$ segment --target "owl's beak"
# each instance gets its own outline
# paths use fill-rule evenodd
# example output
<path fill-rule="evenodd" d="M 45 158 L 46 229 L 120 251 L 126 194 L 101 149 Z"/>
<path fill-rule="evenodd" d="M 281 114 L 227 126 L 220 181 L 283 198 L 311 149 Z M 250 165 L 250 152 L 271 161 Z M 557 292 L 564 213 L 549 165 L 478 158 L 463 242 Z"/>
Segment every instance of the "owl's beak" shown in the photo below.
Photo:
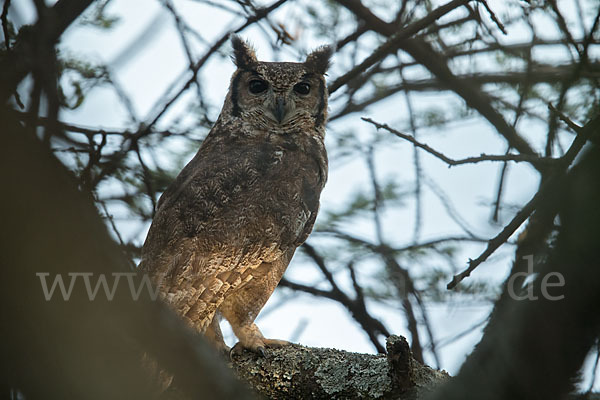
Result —
<path fill-rule="evenodd" d="M 274 116 L 275 116 L 279 124 L 281 124 L 284 119 L 286 115 L 286 101 L 284 97 L 282 96 L 277 96 L 276 98 L 275 107 L 273 111 Z"/>

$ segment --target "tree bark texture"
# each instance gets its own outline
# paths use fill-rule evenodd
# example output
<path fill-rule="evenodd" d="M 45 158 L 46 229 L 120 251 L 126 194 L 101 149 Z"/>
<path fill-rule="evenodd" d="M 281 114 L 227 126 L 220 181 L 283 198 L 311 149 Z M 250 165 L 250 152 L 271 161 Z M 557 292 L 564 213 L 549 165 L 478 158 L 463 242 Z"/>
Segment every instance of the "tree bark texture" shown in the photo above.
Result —
<path fill-rule="evenodd" d="M 399 399 L 403 400 L 416 399 L 450 377 L 445 371 L 437 371 L 421 364 L 412 357 L 408 343 L 404 337 L 390 336 L 387 340 L 387 355 L 358 354 L 332 349 L 312 348 L 296 345 L 270 350 L 265 358 L 246 352 L 233 362 L 232 366 L 238 376 L 249 383 L 257 392 L 269 399 Z"/>

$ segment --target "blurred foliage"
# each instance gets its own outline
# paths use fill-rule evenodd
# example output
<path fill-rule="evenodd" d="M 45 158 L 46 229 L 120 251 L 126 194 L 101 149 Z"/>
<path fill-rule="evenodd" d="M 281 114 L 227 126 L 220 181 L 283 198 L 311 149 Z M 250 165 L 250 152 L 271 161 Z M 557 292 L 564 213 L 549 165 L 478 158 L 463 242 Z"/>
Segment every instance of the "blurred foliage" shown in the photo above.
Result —
<path fill-rule="evenodd" d="M 108 14 L 106 11 L 107 6 L 111 3 L 111 0 L 97 0 L 92 6 L 79 20 L 79 24 L 86 26 L 90 26 L 101 29 L 109 29 L 114 27 L 116 23 L 118 23 L 120 19 L 116 14 Z"/>
<path fill-rule="evenodd" d="M 112 82 L 105 66 L 100 65 L 96 65 L 88 61 L 77 58 L 77 56 L 70 56 L 59 54 L 59 68 L 58 73 L 60 74 L 59 89 L 59 93 L 61 105 L 69 109 L 76 109 L 83 103 L 87 94 L 96 87 L 103 84 L 111 84 Z"/>

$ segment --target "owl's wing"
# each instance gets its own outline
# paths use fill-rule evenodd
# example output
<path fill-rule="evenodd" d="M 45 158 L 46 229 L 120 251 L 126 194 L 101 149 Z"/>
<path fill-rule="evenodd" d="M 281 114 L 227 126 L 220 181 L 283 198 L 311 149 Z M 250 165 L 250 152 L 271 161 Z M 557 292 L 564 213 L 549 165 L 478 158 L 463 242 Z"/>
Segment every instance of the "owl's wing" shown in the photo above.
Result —
<path fill-rule="evenodd" d="M 170 303 L 178 313 L 184 316 L 201 331 L 205 329 L 228 291 L 233 290 L 252 279 L 253 271 L 265 262 L 273 262 L 282 256 L 283 252 L 273 244 L 265 243 L 240 245 L 235 243 L 231 243 L 221 248 L 206 249 L 201 246 L 197 238 L 183 238 L 171 249 L 166 249 L 157 260 L 151 263 L 144 259 L 143 264 L 148 265 L 153 264 L 154 269 L 151 273 L 154 281 L 159 285 L 160 290 L 166 301 Z"/>

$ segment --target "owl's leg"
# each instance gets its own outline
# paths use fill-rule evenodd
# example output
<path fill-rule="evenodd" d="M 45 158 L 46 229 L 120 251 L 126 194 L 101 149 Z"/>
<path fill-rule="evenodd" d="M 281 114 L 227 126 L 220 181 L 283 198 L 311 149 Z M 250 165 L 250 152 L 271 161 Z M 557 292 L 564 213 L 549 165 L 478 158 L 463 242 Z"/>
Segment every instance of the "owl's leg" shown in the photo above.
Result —
<path fill-rule="evenodd" d="M 205 336 L 212 345 L 220 352 L 224 354 L 229 354 L 230 348 L 225 344 L 222 333 L 220 328 L 219 319 L 220 317 L 218 313 L 213 316 L 212 320 L 205 333 Z"/>
<path fill-rule="evenodd" d="M 232 349 L 232 355 L 238 354 L 245 349 L 263 355 L 268 347 L 280 347 L 291 343 L 281 340 L 264 338 L 258 327 L 253 322 L 273 292 L 287 266 L 290 258 L 278 260 L 272 263 L 264 263 L 252 272 L 253 278 L 243 286 L 227 296 L 218 309 L 231 325 L 233 330 L 239 341 Z"/>
<path fill-rule="evenodd" d="M 290 342 L 283 340 L 265 338 L 260 331 L 256 324 L 252 323 L 251 325 L 241 326 L 238 330 L 236 334 L 240 340 L 230 351 L 230 356 L 234 357 L 241 354 L 244 350 L 248 350 L 258 354 L 264 357 L 266 355 L 265 350 L 267 348 L 277 348 L 292 344 Z"/>

